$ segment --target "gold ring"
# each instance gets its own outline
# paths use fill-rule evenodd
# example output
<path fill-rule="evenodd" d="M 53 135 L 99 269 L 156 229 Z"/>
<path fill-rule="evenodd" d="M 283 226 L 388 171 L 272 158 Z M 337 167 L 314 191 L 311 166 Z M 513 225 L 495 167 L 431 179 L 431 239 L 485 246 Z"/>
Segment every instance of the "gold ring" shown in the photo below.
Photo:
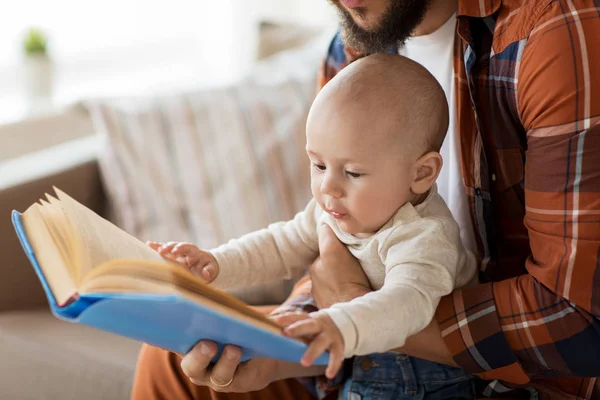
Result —
<path fill-rule="evenodd" d="M 232 382 L 233 381 L 233 377 L 226 383 L 225 384 L 221 384 L 214 381 L 211 375 L 209 378 L 210 381 L 215 387 L 222 388 L 228 387 Z"/>

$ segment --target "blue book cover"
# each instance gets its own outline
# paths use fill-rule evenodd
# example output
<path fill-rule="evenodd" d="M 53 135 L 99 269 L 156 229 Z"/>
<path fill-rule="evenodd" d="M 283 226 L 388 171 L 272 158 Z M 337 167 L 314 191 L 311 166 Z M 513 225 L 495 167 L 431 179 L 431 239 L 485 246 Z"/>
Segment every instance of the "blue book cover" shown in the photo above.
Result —
<path fill-rule="evenodd" d="M 260 327 L 243 320 L 227 315 L 175 293 L 171 294 L 87 293 L 76 296 L 73 301 L 63 306 L 58 305 L 44 275 L 22 223 L 20 213 L 13 210 L 12 221 L 21 244 L 43 287 L 53 314 L 60 319 L 89 326 L 143 342 L 182 354 L 186 353 L 200 340 L 205 339 L 217 342 L 220 349 L 226 344 L 234 344 L 242 348 L 242 360 L 258 357 L 271 358 L 294 362 L 298 362 L 308 346 L 303 343 Z M 327 365 L 328 355 L 323 353 L 314 363 L 320 365 Z"/>

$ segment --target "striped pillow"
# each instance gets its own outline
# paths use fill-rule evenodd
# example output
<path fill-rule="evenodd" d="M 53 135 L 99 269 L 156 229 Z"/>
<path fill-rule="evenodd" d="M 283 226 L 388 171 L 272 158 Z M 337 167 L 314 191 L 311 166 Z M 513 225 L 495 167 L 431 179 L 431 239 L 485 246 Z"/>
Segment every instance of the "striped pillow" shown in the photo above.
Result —
<path fill-rule="evenodd" d="M 146 99 L 95 100 L 87 103 L 97 132 L 103 135 L 105 145 L 101 153 L 100 164 L 115 223 L 142 240 L 168 241 L 172 240 L 193 242 L 204 248 L 211 248 L 246 233 L 266 227 L 271 222 L 289 219 L 306 205 L 310 197 L 308 160 L 305 154 L 305 120 L 314 95 L 315 78 L 322 47 L 315 46 L 280 55 L 258 66 L 248 78 L 231 87 L 204 90 L 187 94 Z M 257 288 L 245 288 L 234 293 L 252 304 L 276 303 L 284 299 L 291 282 L 261 285 Z"/>

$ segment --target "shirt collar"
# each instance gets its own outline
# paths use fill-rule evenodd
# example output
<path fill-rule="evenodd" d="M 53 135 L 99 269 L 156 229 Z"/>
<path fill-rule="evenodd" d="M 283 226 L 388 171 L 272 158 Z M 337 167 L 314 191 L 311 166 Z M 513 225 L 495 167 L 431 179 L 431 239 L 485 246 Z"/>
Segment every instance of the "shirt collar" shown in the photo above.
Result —
<path fill-rule="evenodd" d="M 495 13 L 500 7 L 502 3 L 502 0 L 458 0 L 458 11 L 457 15 L 460 17 L 477 17 L 482 18 L 487 17 Z"/>

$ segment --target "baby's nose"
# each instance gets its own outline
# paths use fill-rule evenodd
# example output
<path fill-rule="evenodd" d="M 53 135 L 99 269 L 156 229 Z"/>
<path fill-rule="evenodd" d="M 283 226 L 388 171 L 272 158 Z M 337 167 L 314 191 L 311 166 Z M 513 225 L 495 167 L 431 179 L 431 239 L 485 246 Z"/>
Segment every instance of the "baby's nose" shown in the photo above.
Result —
<path fill-rule="evenodd" d="M 342 196 L 342 191 L 339 185 L 337 185 L 335 181 L 333 179 L 329 178 L 325 178 L 322 183 L 321 188 L 321 192 L 326 195 L 338 198 Z"/>

